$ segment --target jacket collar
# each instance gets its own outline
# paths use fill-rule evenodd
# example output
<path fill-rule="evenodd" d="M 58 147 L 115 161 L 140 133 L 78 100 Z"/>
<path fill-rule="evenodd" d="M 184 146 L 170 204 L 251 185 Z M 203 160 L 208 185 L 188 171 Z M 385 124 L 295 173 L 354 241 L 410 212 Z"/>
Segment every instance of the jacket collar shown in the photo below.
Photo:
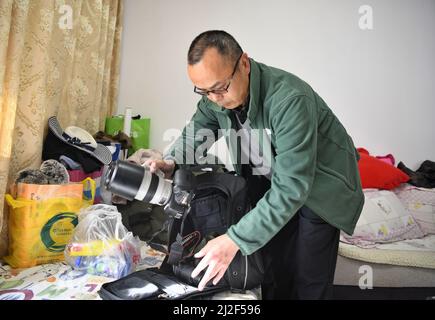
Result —
<path fill-rule="evenodd" d="M 260 70 L 258 64 L 251 57 L 250 60 L 250 64 L 251 68 L 250 73 L 250 100 L 248 114 L 248 118 L 250 119 L 251 123 L 255 118 L 257 114 L 260 97 Z"/>

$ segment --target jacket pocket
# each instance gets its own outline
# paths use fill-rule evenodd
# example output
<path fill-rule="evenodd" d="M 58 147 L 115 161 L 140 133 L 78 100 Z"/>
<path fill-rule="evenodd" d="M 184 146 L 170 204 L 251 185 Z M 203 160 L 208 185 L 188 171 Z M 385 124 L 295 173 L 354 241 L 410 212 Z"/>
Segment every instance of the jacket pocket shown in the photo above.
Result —
<path fill-rule="evenodd" d="M 345 184 L 348 189 L 352 191 L 356 191 L 357 187 L 358 186 L 354 183 L 350 183 L 348 179 L 342 174 L 325 166 L 319 162 L 318 165 L 318 170 L 331 177 L 340 181 L 344 184 Z"/>
<path fill-rule="evenodd" d="M 356 151 L 354 147 L 351 138 L 344 132 L 339 131 L 340 134 L 336 133 L 334 137 L 319 135 L 318 144 L 318 153 L 317 166 L 319 170 L 328 176 L 338 180 L 345 184 L 348 189 L 354 191 L 359 187 L 360 183 L 358 164 L 356 155 Z"/>

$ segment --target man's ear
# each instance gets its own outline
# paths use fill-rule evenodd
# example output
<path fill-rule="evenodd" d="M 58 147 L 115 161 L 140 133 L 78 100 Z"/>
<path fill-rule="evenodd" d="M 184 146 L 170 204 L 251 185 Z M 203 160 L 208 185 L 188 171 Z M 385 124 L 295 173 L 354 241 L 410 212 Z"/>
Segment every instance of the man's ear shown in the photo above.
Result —
<path fill-rule="evenodd" d="M 241 62 L 243 69 L 247 75 L 250 71 L 250 63 L 248 54 L 245 52 L 244 52 L 241 58 Z"/>

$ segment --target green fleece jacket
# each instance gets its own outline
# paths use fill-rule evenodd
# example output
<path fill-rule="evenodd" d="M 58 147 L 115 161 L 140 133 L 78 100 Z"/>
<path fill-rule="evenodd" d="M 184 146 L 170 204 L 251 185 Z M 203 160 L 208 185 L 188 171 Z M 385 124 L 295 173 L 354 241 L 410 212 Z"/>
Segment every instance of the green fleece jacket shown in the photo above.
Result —
<path fill-rule="evenodd" d="M 249 255 L 262 247 L 286 224 L 304 204 L 325 221 L 351 235 L 364 205 L 364 200 L 357 163 L 358 155 L 352 140 L 341 123 L 322 99 L 307 83 L 290 73 L 263 64 L 250 59 L 251 68 L 250 77 L 250 96 L 248 116 L 252 128 L 268 132 L 271 143 L 271 161 L 272 169 L 271 188 L 250 212 L 245 215 L 239 222 L 228 229 L 227 234 L 239 247 L 243 255 Z M 214 139 L 219 138 L 220 129 L 236 129 L 236 123 L 231 111 L 223 108 L 204 97 L 198 103 L 196 112 L 182 134 L 164 157 L 172 158 L 178 163 L 185 163 L 203 143 L 203 138 L 198 138 L 199 129 L 207 129 L 214 134 Z M 236 162 L 237 156 L 234 152 L 235 140 L 225 136 L 236 172 L 241 174 L 241 165 Z"/>

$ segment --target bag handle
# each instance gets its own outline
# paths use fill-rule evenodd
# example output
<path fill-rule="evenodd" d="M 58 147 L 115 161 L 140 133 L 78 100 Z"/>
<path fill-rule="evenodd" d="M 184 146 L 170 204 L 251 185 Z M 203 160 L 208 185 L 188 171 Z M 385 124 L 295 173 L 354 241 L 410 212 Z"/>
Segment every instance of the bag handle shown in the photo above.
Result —
<path fill-rule="evenodd" d="M 5 194 L 5 199 L 9 206 L 10 206 L 14 209 L 16 208 L 20 208 L 32 205 L 35 203 L 34 200 L 24 200 L 26 199 L 18 200 L 14 199 L 11 194 Z"/>

